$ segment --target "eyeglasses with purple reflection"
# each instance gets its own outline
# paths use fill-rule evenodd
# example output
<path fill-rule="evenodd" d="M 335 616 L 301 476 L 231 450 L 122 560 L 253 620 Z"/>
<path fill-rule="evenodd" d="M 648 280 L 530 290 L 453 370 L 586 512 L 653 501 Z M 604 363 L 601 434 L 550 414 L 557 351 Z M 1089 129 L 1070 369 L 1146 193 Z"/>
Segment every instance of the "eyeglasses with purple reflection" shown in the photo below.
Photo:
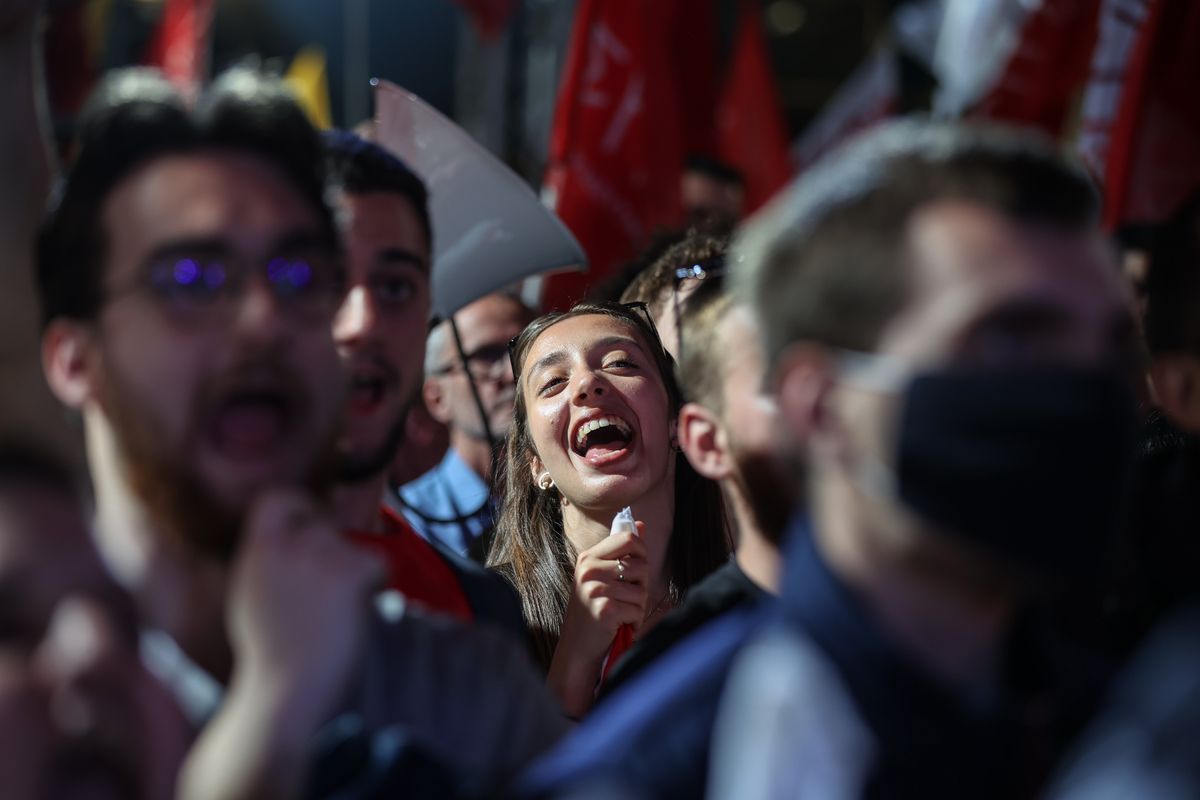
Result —
<path fill-rule="evenodd" d="M 127 293 L 139 291 L 147 293 L 157 304 L 170 313 L 191 319 L 224 318 L 230 314 L 255 275 L 259 275 L 282 310 L 306 318 L 332 317 L 340 304 L 345 288 L 345 273 L 338 253 L 331 247 L 314 245 L 283 250 L 256 267 L 223 247 L 177 248 L 152 258 L 137 277 L 129 285 L 108 294 L 105 301 L 110 302 Z"/>

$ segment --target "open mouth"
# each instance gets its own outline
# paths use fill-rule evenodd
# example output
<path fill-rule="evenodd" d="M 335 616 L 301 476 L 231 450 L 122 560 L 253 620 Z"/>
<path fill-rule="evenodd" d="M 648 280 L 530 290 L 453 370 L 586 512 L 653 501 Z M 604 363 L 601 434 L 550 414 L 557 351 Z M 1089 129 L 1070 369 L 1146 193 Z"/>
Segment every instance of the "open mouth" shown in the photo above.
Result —
<path fill-rule="evenodd" d="M 230 392 L 218 402 L 210 418 L 209 430 L 211 439 L 221 453 L 236 460 L 246 460 L 259 458 L 274 451 L 283 444 L 287 436 L 293 414 L 293 404 L 286 393 L 272 389 L 244 389 Z"/>
<path fill-rule="evenodd" d="M 382 402 L 387 390 L 387 383 L 382 377 L 374 375 L 357 375 L 351 378 L 349 403 L 352 413 L 364 415 L 373 412 Z"/>
<path fill-rule="evenodd" d="M 370 363 L 357 365 L 351 372 L 349 399 L 349 410 L 352 415 L 363 416 L 373 414 L 382 404 L 389 391 L 396 381 L 395 373 L 385 369 L 380 365 Z"/>
<path fill-rule="evenodd" d="M 629 450 L 634 437 L 633 429 L 622 419 L 613 414 L 584 421 L 578 425 L 572 438 L 572 450 L 579 456 L 591 464 L 596 465 L 613 461 Z"/>

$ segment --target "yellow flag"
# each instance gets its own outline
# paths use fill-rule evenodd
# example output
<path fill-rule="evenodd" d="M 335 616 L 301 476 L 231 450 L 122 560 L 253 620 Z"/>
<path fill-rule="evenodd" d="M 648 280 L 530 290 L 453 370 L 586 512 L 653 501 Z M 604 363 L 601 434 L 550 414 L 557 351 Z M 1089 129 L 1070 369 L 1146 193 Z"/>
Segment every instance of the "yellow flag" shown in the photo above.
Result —
<path fill-rule="evenodd" d="M 299 103 L 315 126 L 321 129 L 329 129 L 332 125 L 326 67 L 326 59 L 322 49 L 314 45 L 309 45 L 300 50 L 295 57 L 284 78 Z"/>

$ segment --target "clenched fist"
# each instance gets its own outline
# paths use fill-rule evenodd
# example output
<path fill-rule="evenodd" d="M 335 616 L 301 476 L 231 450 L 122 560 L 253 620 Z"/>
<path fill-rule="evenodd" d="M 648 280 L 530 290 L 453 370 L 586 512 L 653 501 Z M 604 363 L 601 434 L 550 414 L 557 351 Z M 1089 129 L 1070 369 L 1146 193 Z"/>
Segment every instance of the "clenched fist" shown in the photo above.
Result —
<path fill-rule="evenodd" d="M 362 651 L 371 594 L 385 584 L 385 566 L 374 556 L 344 540 L 334 519 L 298 490 L 283 489 L 266 492 L 256 503 L 247 518 L 242 547 L 233 569 L 227 612 L 229 632 L 238 672 L 251 672 L 259 679 L 302 696 L 336 698 Z"/>

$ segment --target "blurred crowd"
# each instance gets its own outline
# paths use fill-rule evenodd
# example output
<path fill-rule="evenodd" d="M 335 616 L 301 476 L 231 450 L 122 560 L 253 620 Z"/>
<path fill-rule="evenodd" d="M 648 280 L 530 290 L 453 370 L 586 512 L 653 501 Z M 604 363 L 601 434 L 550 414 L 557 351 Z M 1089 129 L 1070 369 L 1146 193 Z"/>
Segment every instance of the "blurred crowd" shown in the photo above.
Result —
<path fill-rule="evenodd" d="M 739 173 L 709 158 L 689 161 L 679 193 L 689 221 L 569 307 L 531 309 L 516 289 L 487 293 L 443 319 L 430 319 L 435 228 L 426 183 L 366 127 L 319 134 L 278 80 L 235 69 L 190 99 L 151 69 L 111 71 L 82 110 L 69 159 L 58 167 L 43 134 L 34 2 L 0 1 L 0 165 L 0 272 L 20 314 L 6 321 L 0 462 L 0 792 L 11 798 L 904 798 L 1179 798 L 1200 796 L 1200 527 L 1200 200 L 1185 203 L 1168 223 L 1111 237 L 1099 227 L 1100 195 L 1088 172 L 1040 134 L 974 123 L 902 119 L 880 124 L 824 157 L 748 220 Z"/>

